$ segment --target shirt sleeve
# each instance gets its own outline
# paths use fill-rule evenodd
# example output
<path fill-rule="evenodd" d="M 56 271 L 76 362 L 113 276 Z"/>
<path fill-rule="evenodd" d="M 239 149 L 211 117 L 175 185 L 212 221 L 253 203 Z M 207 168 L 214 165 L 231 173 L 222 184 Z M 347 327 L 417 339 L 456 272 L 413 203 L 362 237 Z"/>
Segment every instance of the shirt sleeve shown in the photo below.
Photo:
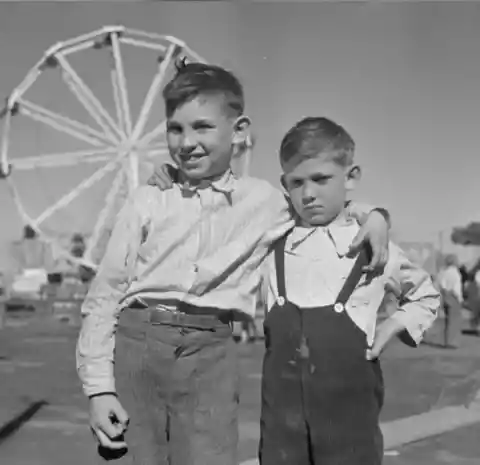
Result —
<path fill-rule="evenodd" d="M 90 396 L 104 392 L 115 392 L 115 386 L 113 372 L 114 336 L 120 310 L 119 302 L 129 287 L 135 268 L 137 255 L 142 239 L 143 220 L 142 209 L 145 205 L 144 192 L 141 187 L 128 199 L 118 215 L 104 256 L 81 309 L 82 323 L 76 351 L 77 370 L 83 385 L 83 389 L 86 395 Z"/>
<path fill-rule="evenodd" d="M 383 208 L 367 204 L 351 201 L 346 204 L 346 210 L 347 214 L 355 219 L 361 226 L 367 221 L 368 215 L 374 211 L 379 211 L 384 217 L 389 227 L 391 227 L 391 221 L 389 212 Z"/>
<path fill-rule="evenodd" d="M 263 245 L 268 248 L 271 248 L 275 242 L 284 236 L 287 232 L 293 228 L 295 223 L 293 219 L 291 209 L 288 201 L 285 196 L 280 190 L 272 188 L 270 195 L 267 200 L 267 205 L 265 218 L 269 223 L 268 227 L 262 239 Z"/>
<path fill-rule="evenodd" d="M 405 333 L 401 336 L 402 340 L 410 345 L 418 345 L 426 332 L 434 323 L 441 305 L 441 297 L 429 274 L 419 266 L 411 262 L 400 248 L 390 243 L 390 257 L 386 268 L 387 278 L 386 286 L 394 293 L 398 300 L 398 307 L 391 317 L 400 322 L 405 328 Z M 404 335 L 410 336 L 405 340 Z"/>

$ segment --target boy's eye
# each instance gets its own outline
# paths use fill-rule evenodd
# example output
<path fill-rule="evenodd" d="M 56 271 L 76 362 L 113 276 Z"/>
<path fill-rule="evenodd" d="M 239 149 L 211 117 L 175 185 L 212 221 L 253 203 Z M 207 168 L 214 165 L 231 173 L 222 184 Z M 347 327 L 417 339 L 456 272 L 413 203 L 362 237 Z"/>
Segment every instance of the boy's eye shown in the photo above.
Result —
<path fill-rule="evenodd" d="M 292 180 L 290 183 L 290 187 L 293 188 L 298 188 L 302 186 L 303 182 L 300 180 Z"/>
<path fill-rule="evenodd" d="M 167 132 L 170 133 L 175 133 L 177 134 L 182 132 L 182 128 L 180 125 L 174 124 L 167 124 Z"/>
<path fill-rule="evenodd" d="M 313 182 L 314 182 L 318 184 L 324 184 L 331 178 L 328 176 L 315 176 L 312 178 Z"/>
<path fill-rule="evenodd" d="M 193 125 L 193 129 L 199 132 L 203 132 L 213 128 L 213 126 L 211 124 L 205 123 L 197 123 Z"/>

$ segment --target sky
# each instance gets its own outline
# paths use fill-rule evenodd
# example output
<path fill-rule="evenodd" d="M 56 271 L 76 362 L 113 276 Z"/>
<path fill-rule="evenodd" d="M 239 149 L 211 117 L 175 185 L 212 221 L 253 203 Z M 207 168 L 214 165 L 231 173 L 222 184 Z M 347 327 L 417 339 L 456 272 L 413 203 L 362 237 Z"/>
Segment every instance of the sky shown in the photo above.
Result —
<path fill-rule="evenodd" d="M 83 3 L 0 3 L 0 96 L 7 96 L 48 48 L 55 43 L 91 31 L 108 24 L 122 24 L 128 27 L 177 36 L 209 61 L 229 68 L 239 76 L 245 87 L 248 114 L 252 117 L 257 142 L 250 172 L 279 186 L 278 148 L 283 134 L 298 120 L 307 115 L 326 116 L 343 125 L 356 140 L 358 161 L 363 169 L 363 181 L 354 198 L 388 208 L 392 216 L 395 236 L 402 241 L 438 241 L 440 233 L 447 237 L 452 227 L 480 219 L 478 174 L 480 169 L 478 136 L 480 123 L 480 3 L 420 3 L 376 4 L 372 3 L 270 4 L 175 2 L 141 4 Z M 16 175 L 26 206 L 33 211 L 50 202 L 86 174 L 79 169 L 52 169 Z M 19 118 L 12 134 L 12 157 L 78 149 L 71 140 Z M 79 116 L 78 104 L 62 90 L 59 78 L 50 74 L 42 77 L 28 95 L 31 100 L 70 116 Z M 111 101 L 107 60 L 96 52 L 81 58 L 71 57 L 77 71 L 108 106 Z M 133 108 L 137 111 L 154 72 L 154 60 L 139 52 L 129 59 L 127 73 Z M 57 219 L 57 226 L 66 230 L 88 224 L 108 187 L 109 179 Z M 0 180 L 0 209 L 3 219 L 0 228 L 0 262 L 12 240 L 20 238 L 22 225 L 5 186 Z M 151 123 L 155 124 L 161 117 L 160 102 Z M 101 76 L 99 70 L 104 64 L 107 71 Z"/>

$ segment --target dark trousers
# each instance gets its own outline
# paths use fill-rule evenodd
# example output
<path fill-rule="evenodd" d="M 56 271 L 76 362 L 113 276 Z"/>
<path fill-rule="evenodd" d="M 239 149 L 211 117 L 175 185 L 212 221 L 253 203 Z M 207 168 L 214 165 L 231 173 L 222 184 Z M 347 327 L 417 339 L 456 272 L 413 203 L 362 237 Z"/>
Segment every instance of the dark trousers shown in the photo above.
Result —
<path fill-rule="evenodd" d="M 267 315 L 264 322 L 266 350 L 263 364 L 262 397 L 259 455 L 260 465 L 381 465 L 383 457 L 383 439 L 379 424 L 379 415 L 383 404 L 384 392 L 382 372 L 379 362 L 366 360 L 367 341 L 365 333 L 354 324 L 345 307 L 362 274 L 362 266 L 369 262 L 366 251 L 361 253 L 337 298 L 334 305 L 311 308 L 300 308 L 289 300 L 286 292 L 284 266 L 284 243 L 280 242 L 275 254 L 279 298 Z"/>
<path fill-rule="evenodd" d="M 116 463 L 125 465 L 237 465 L 238 426 L 237 421 L 239 383 L 235 345 L 230 325 L 218 322 L 215 328 L 206 330 L 149 323 L 149 310 L 137 310 L 125 309 L 121 315 L 116 340 L 115 365 L 116 386 L 120 401 L 130 415 L 130 424 L 126 436 L 129 451 Z"/>
<path fill-rule="evenodd" d="M 459 346 L 463 321 L 462 318 L 462 306 L 456 297 L 451 293 L 443 293 L 445 317 L 444 326 L 444 345 Z"/>

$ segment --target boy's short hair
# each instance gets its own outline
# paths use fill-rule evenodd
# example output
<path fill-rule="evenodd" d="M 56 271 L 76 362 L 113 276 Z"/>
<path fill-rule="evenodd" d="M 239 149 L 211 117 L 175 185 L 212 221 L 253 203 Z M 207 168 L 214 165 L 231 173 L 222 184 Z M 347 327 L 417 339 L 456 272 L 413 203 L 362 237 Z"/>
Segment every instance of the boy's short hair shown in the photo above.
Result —
<path fill-rule="evenodd" d="M 165 103 L 166 116 L 170 117 L 179 107 L 200 95 L 205 96 L 221 96 L 224 100 L 227 111 L 236 118 L 244 113 L 244 94 L 242 85 L 236 77 L 230 72 L 219 66 L 197 62 L 189 63 L 182 61 L 177 64 L 177 72 L 173 79 L 166 85 L 163 91 L 163 96 Z"/>
<path fill-rule="evenodd" d="M 333 161 L 343 166 L 347 166 L 353 163 L 355 144 L 352 138 L 346 130 L 341 126 L 329 119 L 324 117 L 306 117 L 294 125 L 286 134 L 281 142 L 280 153 L 280 161 L 283 166 L 297 156 L 301 159 L 315 157 L 323 153 L 327 153 L 332 154 Z"/>

